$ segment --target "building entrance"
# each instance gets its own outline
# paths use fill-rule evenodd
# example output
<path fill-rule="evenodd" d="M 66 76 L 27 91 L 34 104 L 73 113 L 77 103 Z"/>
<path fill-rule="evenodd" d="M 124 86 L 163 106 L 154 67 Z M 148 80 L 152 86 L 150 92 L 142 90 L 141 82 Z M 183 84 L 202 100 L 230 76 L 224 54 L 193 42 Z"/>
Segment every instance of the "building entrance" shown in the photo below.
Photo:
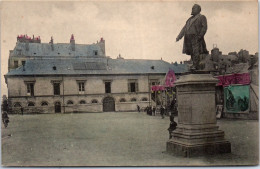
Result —
<path fill-rule="evenodd" d="M 61 106 L 60 102 L 56 102 L 55 105 L 55 113 L 61 113 Z"/>
<path fill-rule="evenodd" d="M 114 98 L 110 97 L 106 97 L 105 99 L 104 97 L 103 104 L 103 112 L 115 111 L 115 102 Z"/>

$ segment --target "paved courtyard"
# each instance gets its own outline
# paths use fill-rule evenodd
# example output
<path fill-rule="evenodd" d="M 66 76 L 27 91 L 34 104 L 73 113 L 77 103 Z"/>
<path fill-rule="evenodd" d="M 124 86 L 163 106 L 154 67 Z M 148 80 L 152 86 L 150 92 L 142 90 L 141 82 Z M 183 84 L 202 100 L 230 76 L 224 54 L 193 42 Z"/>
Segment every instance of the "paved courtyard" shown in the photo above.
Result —
<path fill-rule="evenodd" d="M 29 115 L 10 115 L 10 121 L 9 126 L 5 129 L 2 123 L 2 165 L 7 166 L 175 166 L 218 165 L 250 165 L 258 164 L 258 121 L 242 120 L 232 120 L 222 119 L 217 122 L 221 130 L 225 130 L 226 138 L 232 143 L 232 153 L 223 155 L 214 155 L 205 157 L 185 158 L 170 155 L 166 153 L 166 143 L 168 139 L 168 134 L 169 118 L 161 119 L 160 116 L 149 116 L 144 113 L 130 112 L 110 112 L 108 113 L 61 114 Z"/>

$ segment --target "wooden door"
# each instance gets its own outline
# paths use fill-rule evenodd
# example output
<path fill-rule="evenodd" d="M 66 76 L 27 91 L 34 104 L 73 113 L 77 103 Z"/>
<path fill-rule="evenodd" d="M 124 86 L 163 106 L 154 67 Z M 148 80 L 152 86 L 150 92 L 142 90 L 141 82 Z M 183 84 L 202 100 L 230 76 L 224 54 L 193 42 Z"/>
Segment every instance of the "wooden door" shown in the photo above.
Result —
<path fill-rule="evenodd" d="M 115 111 L 115 100 L 111 97 L 106 97 L 105 99 L 104 97 L 103 104 L 103 110 L 104 112 Z"/>
<path fill-rule="evenodd" d="M 61 113 L 61 106 L 60 102 L 56 102 L 55 105 L 55 113 Z"/>

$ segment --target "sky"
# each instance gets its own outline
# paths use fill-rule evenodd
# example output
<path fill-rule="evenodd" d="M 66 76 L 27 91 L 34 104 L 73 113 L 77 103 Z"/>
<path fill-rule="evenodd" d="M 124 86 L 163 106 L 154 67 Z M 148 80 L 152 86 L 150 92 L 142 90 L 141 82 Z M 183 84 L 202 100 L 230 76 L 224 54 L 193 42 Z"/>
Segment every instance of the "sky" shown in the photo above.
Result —
<path fill-rule="evenodd" d="M 49 1 L 45 2 L 41 1 L 2 1 L 0 6 L 1 24 L 1 95 L 7 94 L 7 89 L 3 75 L 8 72 L 8 64 L 9 50 L 14 50 L 17 35 L 24 34 L 37 36 L 41 36 L 42 43 L 48 43 L 52 35 L 55 43 L 69 43 L 71 34 L 74 34 L 76 44 L 93 44 L 102 37 L 106 40 L 106 55 L 115 58 L 120 54 L 124 59 L 148 59 L 157 60 L 162 59 L 168 62 L 178 62 L 190 59 L 190 56 L 182 54 L 183 39 L 176 43 L 176 38 L 186 21 L 190 16 L 192 6 L 196 3 L 200 5 L 202 9 L 201 13 L 207 17 L 208 27 L 207 33 L 204 37 L 209 51 L 213 48 L 213 44 L 217 44 L 217 46 L 224 54 L 242 49 L 248 50 L 250 54 L 255 54 L 258 50 L 258 6 L 257 1 L 249 1 L 245 2 L 241 1 L 175 1 L 120 1 Z"/>

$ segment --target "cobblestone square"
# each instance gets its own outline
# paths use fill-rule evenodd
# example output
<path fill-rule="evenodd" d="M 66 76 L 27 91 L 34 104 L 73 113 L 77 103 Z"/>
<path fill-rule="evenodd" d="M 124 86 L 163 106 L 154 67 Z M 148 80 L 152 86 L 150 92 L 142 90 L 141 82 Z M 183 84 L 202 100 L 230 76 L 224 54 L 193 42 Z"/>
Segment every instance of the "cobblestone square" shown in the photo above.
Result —
<path fill-rule="evenodd" d="M 168 139 L 169 116 L 163 119 L 159 116 L 149 116 L 143 112 L 139 113 L 135 112 L 109 112 L 107 113 L 58 114 L 23 115 L 10 115 L 10 122 L 7 128 L 2 125 L 2 165 L 5 166 L 186 166 L 237 165 L 254 165 L 258 164 L 258 121 L 250 120 L 232 120 L 224 119 L 218 120 L 217 124 L 221 130 L 225 131 L 225 138 L 231 142 L 232 153 L 223 155 L 215 155 L 203 157 L 185 158 L 171 155 L 166 153 L 166 143 Z"/>

